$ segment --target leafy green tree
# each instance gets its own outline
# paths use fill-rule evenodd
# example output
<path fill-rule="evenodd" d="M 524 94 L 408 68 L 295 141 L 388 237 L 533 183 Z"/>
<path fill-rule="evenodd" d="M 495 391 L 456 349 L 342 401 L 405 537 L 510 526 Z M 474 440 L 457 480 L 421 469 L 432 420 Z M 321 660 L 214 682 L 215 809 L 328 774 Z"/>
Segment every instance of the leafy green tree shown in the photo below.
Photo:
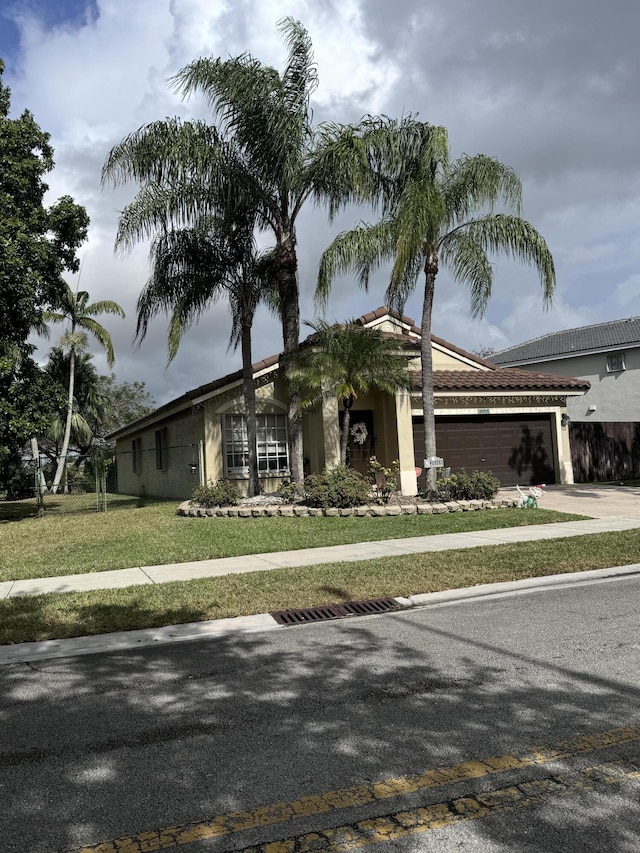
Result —
<path fill-rule="evenodd" d="M 331 325 L 324 321 L 309 325 L 314 330 L 306 347 L 301 348 L 291 372 L 292 380 L 298 386 L 304 405 L 316 405 L 323 397 L 335 397 L 343 407 L 343 419 L 340 440 L 340 463 L 345 466 L 350 427 L 351 411 L 358 398 L 376 390 L 392 394 L 403 389 L 409 389 L 411 382 L 403 352 L 402 342 L 397 339 L 384 337 L 380 330 L 357 326 L 354 320 L 344 325 Z"/>
<path fill-rule="evenodd" d="M 147 390 L 143 381 L 117 381 L 115 374 L 100 375 L 97 380 L 96 390 L 101 403 L 101 411 L 93 426 L 94 436 L 101 439 L 123 426 L 148 415 L 156 408 L 156 403 L 152 396 Z"/>
<path fill-rule="evenodd" d="M 85 210 L 66 195 L 48 209 L 42 204 L 47 187 L 43 177 L 53 168 L 53 154 L 48 135 L 39 128 L 30 112 L 25 110 L 19 118 L 10 118 L 10 89 L 2 84 L 4 65 L 0 59 L 0 447 L 0 476 L 4 481 L 11 467 L 20 464 L 21 450 L 30 437 L 41 430 L 52 402 L 47 385 L 31 357 L 34 347 L 28 343 L 28 335 L 42 324 L 43 310 L 57 305 L 64 288 L 63 272 L 78 269 L 77 249 L 85 241 L 89 221 Z"/>
<path fill-rule="evenodd" d="M 193 228 L 176 229 L 162 232 L 152 243 L 152 273 L 138 300 L 138 316 L 137 335 L 140 340 L 144 338 L 151 318 L 163 311 L 170 314 L 168 339 L 170 360 L 176 355 L 182 335 L 212 304 L 225 297 L 230 305 L 233 323 L 229 346 L 235 348 L 240 345 L 242 357 L 243 389 L 247 427 L 250 497 L 258 492 L 256 397 L 252 363 L 252 328 L 256 310 L 261 301 L 274 305 L 278 299 L 273 251 L 258 252 L 253 238 L 251 217 L 241 218 L 237 224 L 218 217 L 210 216 L 199 220 Z"/>
<path fill-rule="evenodd" d="M 289 51 L 282 74 L 247 53 L 228 59 L 199 58 L 181 70 L 173 80 L 177 89 L 184 97 L 203 92 L 213 112 L 215 123 L 183 122 L 176 118 L 152 123 L 131 134 L 110 152 L 103 167 L 103 179 L 116 185 L 133 180 L 143 185 L 136 198 L 122 213 L 115 245 L 124 250 L 164 228 L 193 226 L 199 217 L 226 210 L 233 219 L 240 207 L 256 212 L 255 225 L 274 236 L 274 260 L 280 301 L 285 368 L 297 350 L 300 330 L 296 222 L 307 200 L 327 201 L 332 214 L 346 203 L 370 197 L 370 172 L 368 159 L 350 131 L 332 123 L 313 128 L 310 99 L 318 83 L 309 36 L 300 23 L 288 17 L 279 23 Z M 295 389 L 291 389 L 288 416 L 291 471 L 293 481 L 303 482 L 303 459 L 300 402 Z"/>
<path fill-rule="evenodd" d="M 470 287 L 472 316 L 483 316 L 491 293 L 494 274 L 488 254 L 500 254 L 534 266 L 538 272 L 546 302 L 550 301 L 555 287 L 555 274 L 552 256 L 542 236 L 521 217 L 521 183 L 513 169 L 485 155 L 465 156 L 453 163 L 449 163 L 447 134 L 444 128 L 429 128 L 410 119 L 396 125 L 389 123 L 388 155 L 379 161 L 376 185 L 380 194 L 383 216 L 377 224 L 363 224 L 338 236 L 324 253 L 320 266 L 317 295 L 321 301 L 326 301 L 333 277 L 355 267 L 362 285 L 366 287 L 370 271 L 383 262 L 394 261 L 387 296 L 389 304 L 401 310 L 424 270 L 424 286 L 421 328 L 422 386 L 426 456 L 436 456 L 431 334 L 432 310 L 436 278 L 440 266 L 446 267 L 454 280 Z M 430 470 L 430 489 L 435 488 L 435 472 Z M 507 212 L 495 212 L 498 207 Z"/>
<path fill-rule="evenodd" d="M 59 302 L 59 310 L 45 312 L 44 317 L 45 322 L 68 322 L 69 327 L 61 339 L 61 346 L 70 352 L 67 408 L 64 433 L 55 475 L 51 490 L 54 494 L 58 491 L 67 459 L 74 412 L 74 393 L 76 358 L 78 353 L 85 349 L 88 344 L 87 332 L 92 334 L 105 350 L 109 367 L 113 365 L 115 358 L 110 333 L 93 317 L 105 313 L 125 317 L 124 311 L 119 304 L 111 300 L 105 300 L 89 303 L 89 292 L 83 291 L 73 292 L 67 283 L 62 298 Z"/>

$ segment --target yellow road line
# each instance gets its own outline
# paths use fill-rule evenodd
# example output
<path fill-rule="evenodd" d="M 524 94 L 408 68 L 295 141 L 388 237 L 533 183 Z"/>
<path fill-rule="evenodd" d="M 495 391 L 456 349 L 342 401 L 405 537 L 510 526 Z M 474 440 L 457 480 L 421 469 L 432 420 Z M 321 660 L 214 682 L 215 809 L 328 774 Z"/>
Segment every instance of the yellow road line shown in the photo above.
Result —
<path fill-rule="evenodd" d="M 469 796 L 354 823 L 244 848 L 240 853 L 323 853 L 342 853 L 380 842 L 387 842 L 411 835 L 445 827 L 458 822 L 478 819 L 493 814 L 510 812 L 537 805 L 555 796 L 568 796 L 579 791 L 592 791 L 596 784 L 618 784 L 623 782 L 640 780 L 640 772 L 636 769 L 629 770 L 620 762 L 611 762 L 584 769 L 580 774 L 559 774 Z"/>
<path fill-rule="evenodd" d="M 294 801 L 274 803 L 248 811 L 230 812 L 202 821 L 124 836 L 98 844 L 76 848 L 75 853 L 151 853 L 203 840 L 287 822 L 296 819 L 359 806 L 505 772 L 509 770 L 541 765 L 640 740 L 640 722 L 628 726 L 616 728 L 500 756 L 462 762 L 452 766 L 428 770 L 420 774 L 354 786 L 300 798 Z"/>

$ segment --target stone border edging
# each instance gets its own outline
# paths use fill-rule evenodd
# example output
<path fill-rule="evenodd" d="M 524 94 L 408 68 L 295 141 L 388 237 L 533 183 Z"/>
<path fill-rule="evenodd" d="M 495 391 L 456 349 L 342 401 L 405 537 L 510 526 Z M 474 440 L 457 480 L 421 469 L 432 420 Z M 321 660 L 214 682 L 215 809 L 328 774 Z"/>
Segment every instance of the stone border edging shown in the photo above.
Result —
<path fill-rule="evenodd" d="M 422 515 L 442 514 L 450 512 L 517 507 L 519 502 L 515 499 L 494 499 L 488 500 L 453 501 L 441 503 L 431 503 L 396 505 L 366 505 L 350 508 L 316 508 L 303 505 L 283 505 L 244 506 L 205 508 L 195 505 L 190 501 L 185 501 L 178 506 L 177 515 L 192 517 L 220 517 L 243 518 L 272 517 L 375 517 L 409 515 L 417 514 Z"/>

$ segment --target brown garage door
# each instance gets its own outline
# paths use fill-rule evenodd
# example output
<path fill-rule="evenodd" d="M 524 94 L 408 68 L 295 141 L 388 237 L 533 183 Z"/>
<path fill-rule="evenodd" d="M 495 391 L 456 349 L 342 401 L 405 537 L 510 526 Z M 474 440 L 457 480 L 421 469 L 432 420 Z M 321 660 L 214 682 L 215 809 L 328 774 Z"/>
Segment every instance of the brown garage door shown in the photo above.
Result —
<path fill-rule="evenodd" d="M 447 416 L 436 418 L 436 441 L 438 454 L 454 472 L 460 469 L 490 471 L 506 486 L 518 484 L 555 483 L 555 473 L 550 415 L 527 416 L 510 415 L 506 416 L 471 416 L 467 417 Z M 424 423 L 422 417 L 413 417 L 413 427 L 416 467 L 422 467 L 425 458 L 424 439 Z M 419 480 L 419 488 L 424 488 L 424 471 Z"/>

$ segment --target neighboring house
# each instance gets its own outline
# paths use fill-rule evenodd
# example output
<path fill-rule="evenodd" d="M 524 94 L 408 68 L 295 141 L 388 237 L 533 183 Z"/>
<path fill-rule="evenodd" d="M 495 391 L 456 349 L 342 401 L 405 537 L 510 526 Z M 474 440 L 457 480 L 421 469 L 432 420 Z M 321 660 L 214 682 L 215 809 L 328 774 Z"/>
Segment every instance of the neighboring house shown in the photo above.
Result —
<path fill-rule="evenodd" d="M 489 360 L 497 365 L 539 371 L 547 371 L 559 375 L 583 378 L 590 383 L 590 389 L 583 397 L 573 397 L 567 400 L 567 413 L 570 419 L 570 435 L 574 472 L 577 481 L 606 480 L 640 476 L 640 316 L 557 332 L 534 339 L 492 355 Z"/>
<path fill-rule="evenodd" d="M 589 386 L 585 381 L 510 368 L 500 368 L 432 335 L 438 453 L 453 470 L 462 468 L 494 471 L 504 485 L 563 482 L 573 482 L 567 430 L 562 424 L 568 398 L 583 395 Z M 147 416 L 112 433 L 109 439 L 115 439 L 118 492 L 187 498 L 196 484 L 227 477 L 242 486 L 247 482 L 247 441 L 240 370 L 190 391 Z M 420 369 L 420 331 L 411 319 L 382 307 L 361 317 L 357 322 L 401 338 L 414 380 L 412 390 L 392 396 L 378 392 L 358 399 L 352 413 L 352 436 L 348 449 L 349 465 L 365 472 L 371 455 L 386 465 L 397 459 L 400 463 L 400 483 L 403 494 L 411 495 L 424 486 L 424 428 L 422 412 Z M 259 472 L 264 492 L 275 492 L 289 475 L 288 465 L 286 388 L 277 355 L 253 365 L 257 389 L 258 433 L 257 445 Z M 317 472 L 338 462 L 340 413 L 336 399 L 329 399 L 315 412 L 306 413 L 302 422 L 306 472 Z"/>

